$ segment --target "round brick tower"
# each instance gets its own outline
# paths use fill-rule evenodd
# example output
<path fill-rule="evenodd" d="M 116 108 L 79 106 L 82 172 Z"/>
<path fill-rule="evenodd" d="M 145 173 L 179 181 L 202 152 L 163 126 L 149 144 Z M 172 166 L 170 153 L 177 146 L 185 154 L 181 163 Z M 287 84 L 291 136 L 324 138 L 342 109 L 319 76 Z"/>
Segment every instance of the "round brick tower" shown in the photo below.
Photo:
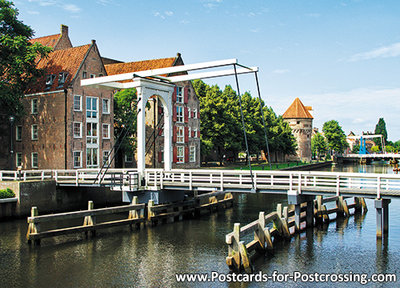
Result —
<path fill-rule="evenodd" d="M 289 158 L 291 160 L 295 160 L 310 161 L 312 157 L 311 146 L 312 129 L 312 125 L 313 117 L 310 112 L 313 109 L 309 106 L 304 106 L 300 99 L 296 98 L 294 101 L 282 116 L 292 129 L 292 132 L 296 139 L 298 147 L 297 148 L 297 155 Z"/>

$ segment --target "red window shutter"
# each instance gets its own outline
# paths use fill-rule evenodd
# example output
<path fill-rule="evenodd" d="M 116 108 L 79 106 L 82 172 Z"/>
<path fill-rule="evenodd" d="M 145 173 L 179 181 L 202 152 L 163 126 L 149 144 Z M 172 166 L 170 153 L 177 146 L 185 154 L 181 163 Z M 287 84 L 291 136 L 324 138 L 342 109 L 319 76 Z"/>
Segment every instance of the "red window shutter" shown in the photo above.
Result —
<path fill-rule="evenodd" d="M 176 143 L 177 137 L 177 128 L 175 125 L 173 128 L 173 143 Z"/>
<path fill-rule="evenodd" d="M 189 115 L 188 111 L 188 107 L 184 107 L 184 122 L 187 123 L 188 123 L 188 117 L 189 119 L 188 113 Z"/>
<path fill-rule="evenodd" d="M 175 102 L 176 102 L 177 94 L 177 88 L 175 85 L 174 90 L 172 96 L 172 101 Z"/>
<path fill-rule="evenodd" d="M 176 145 L 173 149 L 173 163 L 177 163 L 177 148 Z"/>
<path fill-rule="evenodd" d="M 194 138 L 194 130 L 192 130 L 191 133 L 191 137 Z"/>
<path fill-rule="evenodd" d="M 163 131 L 163 129 L 161 128 L 159 128 L 158 135 L 161 136 Z"/>
<path fill-rule="evenodd" d="M 188 127 L 185 127 L 184 134 L 185 132 L 184 136 L 185 138 L 185 142 L 186 144 L 189 140 L 189 131 Z"/>
<path fill-rule="evenodd" d="M 191 111 L 191 115 L 192 113 L 191 118 L 194 118 L 194 113 L 195 112 Z"/>
<path fill-rule="evenodd" d="M 162 153 L 160 150 L 158 153 L 158 162 L 161 163 L 162 161 Z"/>
<path fill-rule="evenodd" d="M 173 108 L 173 121 L 176 122 L 177 120 L 177 114 L 176 105 L 174 105 Z"/>
<path fill-rule="evenodd" d="M 189 162 L 189 147 L 185 147 L 185 157 L 184 162 L 186 162 L 184 163 Z"/>
<path fill-rule="evenodd" d="M 188 91 L 188 87 L 184 87 L 184 102 L 185 104 L 188 103 L 188 98 L 189 94 Z"/>

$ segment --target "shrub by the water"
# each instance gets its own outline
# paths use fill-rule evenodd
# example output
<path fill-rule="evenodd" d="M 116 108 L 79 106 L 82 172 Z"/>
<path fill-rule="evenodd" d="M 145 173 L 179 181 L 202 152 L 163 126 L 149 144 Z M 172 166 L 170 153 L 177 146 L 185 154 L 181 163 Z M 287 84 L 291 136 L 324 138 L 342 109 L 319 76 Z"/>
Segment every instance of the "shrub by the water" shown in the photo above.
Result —
<path fill-rule="evenodd" d="M 15 197 L 15 193 L 9 188 L 5 189 L 0 190 L 0 199 L 8 198 L 12 198 Z"/>

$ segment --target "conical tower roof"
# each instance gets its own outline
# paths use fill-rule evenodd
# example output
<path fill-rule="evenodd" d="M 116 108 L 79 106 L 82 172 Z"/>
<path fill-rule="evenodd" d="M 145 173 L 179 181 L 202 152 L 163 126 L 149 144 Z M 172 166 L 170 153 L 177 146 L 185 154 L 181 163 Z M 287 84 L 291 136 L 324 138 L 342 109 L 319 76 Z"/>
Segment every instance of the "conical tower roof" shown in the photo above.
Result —
<path fill-rule="evenodd" d="M 313 117 L 308 110 L 303 104 L 298 97 L 294 101 L 282 116 L 285 119 L 313 119 Z"/>

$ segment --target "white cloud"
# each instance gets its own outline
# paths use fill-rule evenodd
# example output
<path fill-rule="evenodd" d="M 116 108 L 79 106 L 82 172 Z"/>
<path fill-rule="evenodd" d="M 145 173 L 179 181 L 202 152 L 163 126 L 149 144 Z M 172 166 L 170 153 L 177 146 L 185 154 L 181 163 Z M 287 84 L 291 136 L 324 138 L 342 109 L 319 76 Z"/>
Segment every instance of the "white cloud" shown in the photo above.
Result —
<path fill-rule="evenodd" d="M 258 28 L 253 28 L 255 29 L 250 29 L 250 32 L 255 33 L 257 33 L 261 30 Z"/>
<path fill-rule="evenodd" d="M 41 14 L 37 11 L 34 11 L 31 10 L 27 11 L 28 14 L 33 15 L 37 15 Z"/>
<path fill-rule="evenodd" d="M 174 13 L 173 11 L 167 11 L 161 12 L 157 11 L 153 13 L 153 16 L 158 17 L 160 17 L 162 19 L 166 19 L 166 17 L 171 17 L 175 14 Z"/>
<path fill-rule="evenodd" d="M 222 0 L 206 0 L 202 2 L 206 2 L 203 5 L 205 8 L 212 9 L 216 7 L 221 3 L 224 1 Z"/>
<path fill-rule="evenodd" d="M 366 52 L 356 54 L 350 57 L 349 61 L 352 62 L 364 60 L 366 60 L 378 58 L 388 58 L 400 56 L 400 43 L 394 43 L 394 44 L 382 47 Z"/>
<path fill-rule="evenodd" d="M 171 11 L 165 11 L 165 15 L 169 16 L 173 16 L 174 13 Z"/>
<path fill-rule="evenodd" d="M 62 6 L 63 9 L 70 12 L 75 13 L 79 13 L 81 10 L 82 9 L 74 4 L 66 4 Z"/>
<path fill-rule="evenodd" d="M 290 70 L 288 69 L 276 69 L 271 72 L 274 74 L 284 74 L 290 72 Z"/>
<path fill-rule="evenodd" d="M 52 6 L 57 4 L 57 1 L 55 0 L 27 0 L 30 2 L 35 2 L 39 4 L 41 6 Z"/>

